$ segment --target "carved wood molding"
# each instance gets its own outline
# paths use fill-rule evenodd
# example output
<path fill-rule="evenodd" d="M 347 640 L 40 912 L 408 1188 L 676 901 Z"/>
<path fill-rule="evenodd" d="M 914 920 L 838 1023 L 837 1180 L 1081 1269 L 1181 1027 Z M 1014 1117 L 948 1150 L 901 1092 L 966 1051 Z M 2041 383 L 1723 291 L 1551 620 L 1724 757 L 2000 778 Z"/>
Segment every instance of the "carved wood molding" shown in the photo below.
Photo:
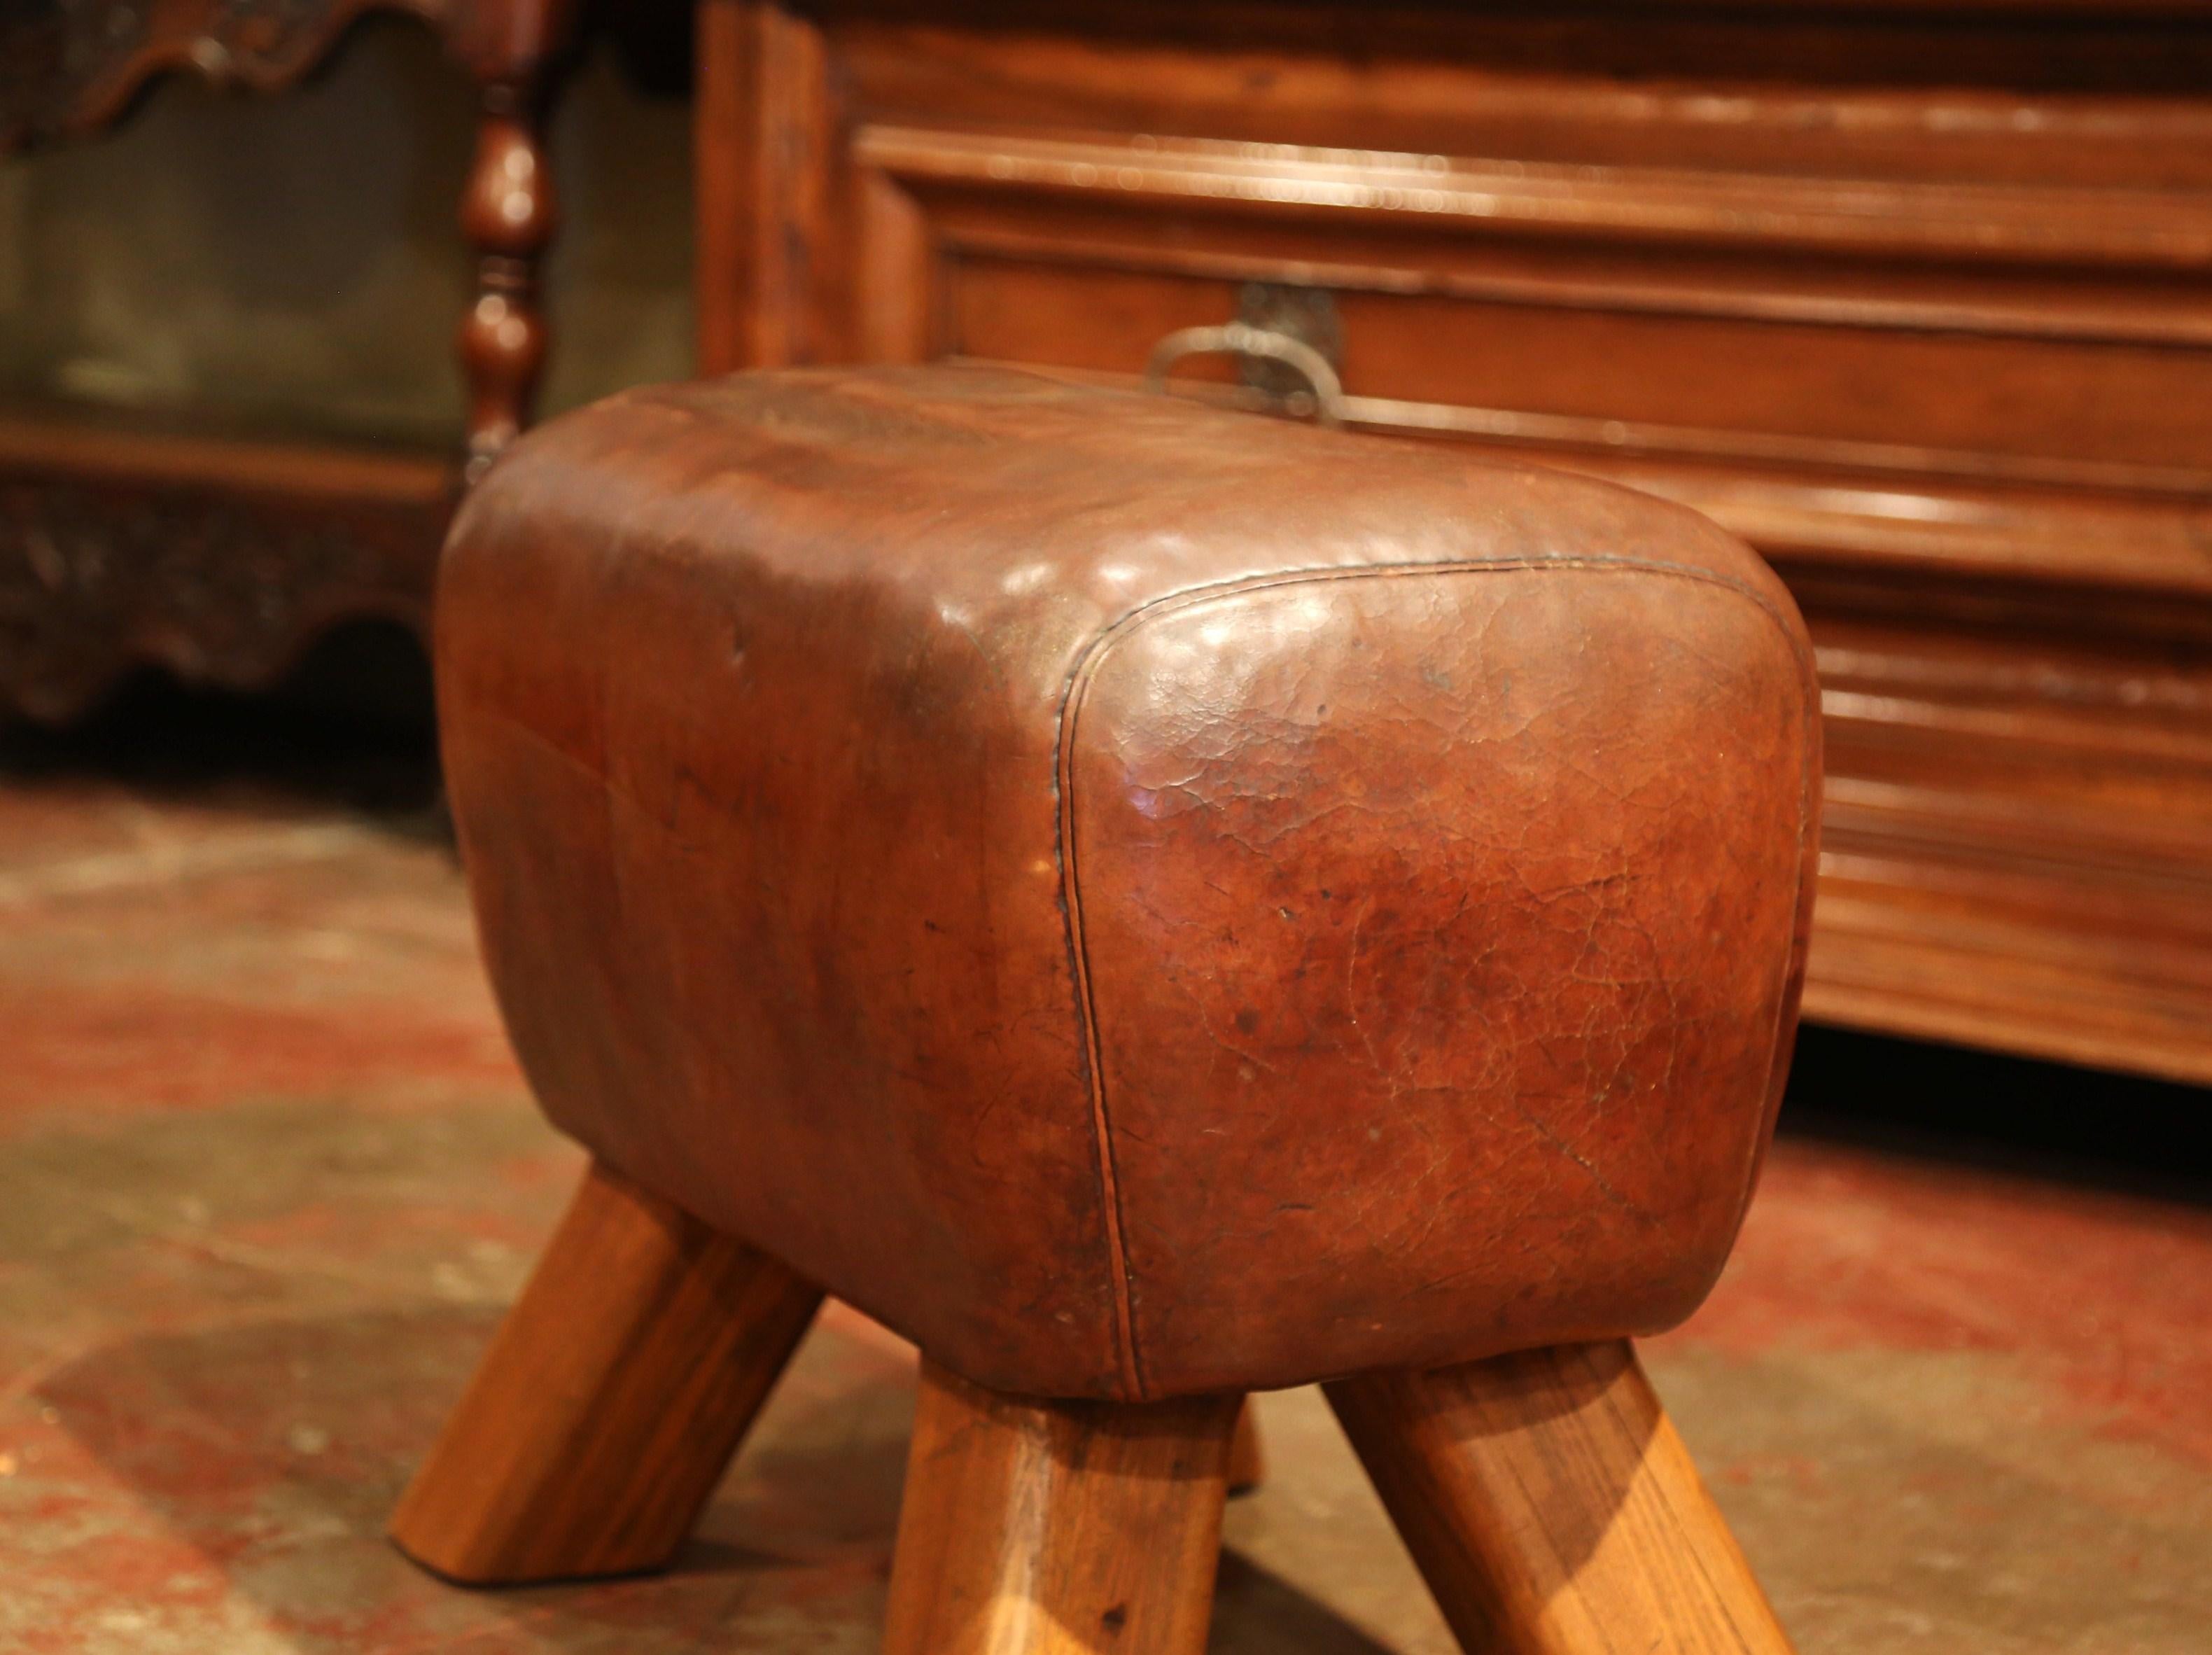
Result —
<path fill-rule="evenodd" d="M 83 135 L 120 118 L 150 81 L 167 74 L 190 74 L 220 88 L 270 94 L 295 84 L 322 64 L 356 21 L 376 13 L 415 16 L 438 32 L 455 57 L 480 81 L 521 82 L 538 73 L 567 41 L 574 9 L 572 0 L 10 0 L 0 9 L 0 150 Z"/>
<path fill-rule="evenodd" d="M 331 624 L 349 616 L 381 615 L 418 627 L 426 621 L 431 578 L 452 501 L 450 468 L 434 457 L 394 458 L 134 435 L 66 435 L 0 423 L 0 703 L 46 721 L 77 715 L 132 666 L 159 663 L 191 679 L 244 689 L 272 684 Z"/>
<path fill-rule="evenodd" d="M 2005 264 L 2107 265 L 2199 271 L 2212 268 L 2212 203 L 2203 192 L 1892 179 L 1856 180 L 1702 169 L 1522 162 L 1146 136 L 1067 138 L 882 125 L 863 126 L 852 141 L 854 160 L 911 183 L 982 186 L 1269 214 L 1388 221 L 1401 227 L 1463 234 L 1473 228 L 1637 240 L 1785 247 L 1830 253 Z"/>
<path fill-rule="evenodd" d="M 16 0 L 0 13 L 0 150 L 88 133 L 121 116 L 150 81 L 166 74 L 190 74 L 217 86 L 271 93 L 295 83 L 320 64 L 350 26 L 369 12 L 404 12 L 442 28 L 460 9 L 460 0 Z"/>

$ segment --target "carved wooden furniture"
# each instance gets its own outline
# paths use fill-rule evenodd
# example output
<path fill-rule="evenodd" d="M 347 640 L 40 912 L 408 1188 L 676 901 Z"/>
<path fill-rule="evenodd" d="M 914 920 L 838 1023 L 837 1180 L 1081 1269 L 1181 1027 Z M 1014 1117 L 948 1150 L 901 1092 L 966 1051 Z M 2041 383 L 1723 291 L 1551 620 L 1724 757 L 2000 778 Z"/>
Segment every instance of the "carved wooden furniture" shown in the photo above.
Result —
<path fill-rule="evenodd" d="M 436 660 L 449 788 L 495 988 L 542 1107 L 596 1155 L 583 1191 L 393 1524 L 405 1550 L 453 1579 L 495 1583 L 655 1567 L 676 1548 L 826 1289 L 914 1338 L 925 1355 L 886 1643 L 901 1654 L 1202 1651 L 1237 1400 L 1246 1390 L 1328 1380 L 1333 1402 L 1468 1650 L 1783 1652 L 1788 1646 L 1625 1343 L 1686 1317 L 1716 1278 L 1748 1200 L 1788 1066 L 1813 889 L 1820 735 L 1810 647 L 1785 590 L 1749 549 L 1683 508 L 1592 481 L 993 368 L 769 373 L 624 394 L 532 432 L 493 467 L 459 514 L 441 572 Z"/>
<path fill-rule="evenodd" d="M 2196 0 L 1843 0 L 1568 6 L 1147 3 L 705 0 L 700 75 L 701 298 L 708 367 L 964 357 L 1056 365 L 1134 383 L 1163 338 L 1244 317 L 1333 357 L 1346 423 L 1597 472 L 1697 506 L 1765 552 L 1804 607 L 1819 651 L 1828 729 L 1827 855 L 1806 1004 L 1824 1019 L 2212 1081 L 2212 7 Z M 1194 359 L 1174 368 L 1188 392 L 1281 403 L 1280 363 Z"/>
<path fill-rule="evenodd" d="M 80 711 L 126 666 L 155 661 L 191 678 L 245 687 L 272 681 L 322 627 L 338 617 L 377 613 L 426 626 L 431 578 L 456 479 L 447 466 L 356 451 L 137 434 L 104 436 L 26 414 L 0 423 L 0 708 L 56 719 Z M 253 93 L 277 92 L 315 69 L 349 27 L 372 10 L 411 13 L 439 30 L 481 92 L 481 132 L 460 212 L 460 228 L 477 265 L 477 293 L 458 339 L 470 395 L 462 481 L 473 477 L 528 418 L 546 343 L 536 298 L 537 268 L 555 229 L 555 202 L 542 142 L 547 71 L 571 31 L 572 0 L 28 0 L 0 9 L 0 152 L 83 136 L 123 116 L 151 78 L 179 71 Z"/>
<path fill-rule="evenodd" d="M 379 615 L 413 627 L 425 624 L 437 550 L 453 508 L 454 466 L 428 457 L 194 438 L 170 433 L 88 430 L 62 422 L 0 417 L 0 708 L 58 721 L 81 710 L 126 664 L 155 660 L 195 681 L 256 686 L 276 681 L 309 642 L 340 619 Z"/>

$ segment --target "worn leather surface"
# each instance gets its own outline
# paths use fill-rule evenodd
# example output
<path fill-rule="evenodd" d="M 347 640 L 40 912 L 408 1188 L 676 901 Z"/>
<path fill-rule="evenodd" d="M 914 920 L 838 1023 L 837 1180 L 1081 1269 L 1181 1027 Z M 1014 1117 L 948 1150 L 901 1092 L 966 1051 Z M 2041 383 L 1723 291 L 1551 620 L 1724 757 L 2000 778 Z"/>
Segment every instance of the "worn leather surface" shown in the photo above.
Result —
<path fill-rule="evenodd" d="M 1129 1398 L 1275 1384 L 1662 1328 L 1693 1309 L 1719 1269 L 1747 1201 L 1788 1060 L 1811 891 L 1819 754 L 1808 646 L 1784 589 L 1747 548 L 1683 509 L 1594 482 L 997 369 L 944 368 L 763 374 L 631 393 L 553 423 L 519 443 L 469 500 L 447 554 L 436 634 L 449 780 L 494 981 L 524 1064 L 550 1117 L 624 1172 L 764 1247 L 981 1384 L 1034 1394 Z"/>

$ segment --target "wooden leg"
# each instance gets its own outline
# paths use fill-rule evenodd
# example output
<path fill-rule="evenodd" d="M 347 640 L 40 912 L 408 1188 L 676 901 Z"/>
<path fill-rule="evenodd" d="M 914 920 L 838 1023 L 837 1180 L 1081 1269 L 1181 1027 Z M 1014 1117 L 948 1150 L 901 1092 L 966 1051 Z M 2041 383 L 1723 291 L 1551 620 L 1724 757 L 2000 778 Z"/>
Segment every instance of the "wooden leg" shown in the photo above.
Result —
<path fill-rule="evenodd" d="M 546 353 L 547 327 L 538 290 L 540 266 L 556 229 L 557 211 L 545 132 L 550 70 L 573 40 L 577 7 L 573 0 L 480 0 L 462 10 L 453 44 L 477 81 L 481 105 L 477 143 L 460 204 L 459 227 L 477 260 L 476 298 L 463 319 L 457 343 L 468 392 L 465 482 L 472 485 L 530 419 Z"/>
<path fill-rule="evenodd" d="M 1367 1375 L 1328 1385 L 1328 1395 L 1458 1638 L 1467 1651 L 1513 1650 L 1518 1655 L 1788 1655 L 1790 1646 L 1626 1342 L 1540 1351 L 1431 1372 Z"/>
<path fill-rule="evenodd" d="M 596 1165 L 587 1177 L 440 1439 L 398 1505 L 390 1533 L 402 1551 L 440 1574 L 466 1584 L 502 1584 L 637 1572 L 663 1567 L 681 1543 L 815 1312 L 822 1295 L 775 1262 Z"/>
<path fill-rule="evenodd" d="M 1203 1655 L 1218 1556 L 1229 1446 L 1239 1401 L 1233 1396 L 1139 1405 L 1035 1402 L 987 1392 L 925 1360 L 890 1587 L 885 1655 L 1068 1655 L 1110 1650 L 1119 1655 Z"/>
<path fill-rule="evenodd" d="M 1239 1409 L 1231 1446 L 1227 1474 L 1227 1493 L 1233 1498 L 1255 1492 L 1264 1480 L 1266 1461 L 1252 1402 L 1248 1396 Z"/>

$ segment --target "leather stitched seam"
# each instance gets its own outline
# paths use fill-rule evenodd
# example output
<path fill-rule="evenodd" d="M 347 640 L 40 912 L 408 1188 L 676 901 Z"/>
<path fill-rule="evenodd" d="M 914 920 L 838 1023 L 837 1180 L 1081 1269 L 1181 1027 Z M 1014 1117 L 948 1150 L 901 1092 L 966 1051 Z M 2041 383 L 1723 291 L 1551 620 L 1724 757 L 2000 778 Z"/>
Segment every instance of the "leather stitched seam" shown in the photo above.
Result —
<path fill-rule="evenodd" d="M 1664 575 L 1731 591 L 1752 601 L 1780 631 L 1808 686 L 1816 684 L 1808 648 L 1771 599 L 1748 584 L 1708 569 L 1663 560 L 1602 554 L 1579 557 L 1522 557 L 1319 568 L 1244 577 L 1196 587 L 1149 600 L 1113 620 L 1085 645 L 1070 672 L 1060 699 L 1056 760 L 1058 860 L 1071 960 L 1089 1074 L 1094 1151 L 1100 1182 L 1103 1224 L 1115 1305 L 1119 1374 L 1133 1400 L 1153 1400 L 1146 1376 L 1135 1320 L 1134 1286 L 1127 1256 L 1121 1198 L 1103 1071 L 1100 1025 L 1090 970 L 1073 829 L 1073 751 L 1083 704 L 1098 668 L 1116 642 L 1152 619 L 1204 602 L 1281 587 L 1329 581 L 1560 569 Z M 1801 843 L 1808 821 L 1812 741 L 1806 741 L 1801 763 Z M 1792 916 L 1802 903 L 1805 856 L 1800 854 L 1793 887 Z M 1792 960 L 1785 957 L 1777 994 L 1777 1037 Z M 1805 725 L 1809 736 L 1818 715 L 1816 694 L 1808 696 Z"/>

